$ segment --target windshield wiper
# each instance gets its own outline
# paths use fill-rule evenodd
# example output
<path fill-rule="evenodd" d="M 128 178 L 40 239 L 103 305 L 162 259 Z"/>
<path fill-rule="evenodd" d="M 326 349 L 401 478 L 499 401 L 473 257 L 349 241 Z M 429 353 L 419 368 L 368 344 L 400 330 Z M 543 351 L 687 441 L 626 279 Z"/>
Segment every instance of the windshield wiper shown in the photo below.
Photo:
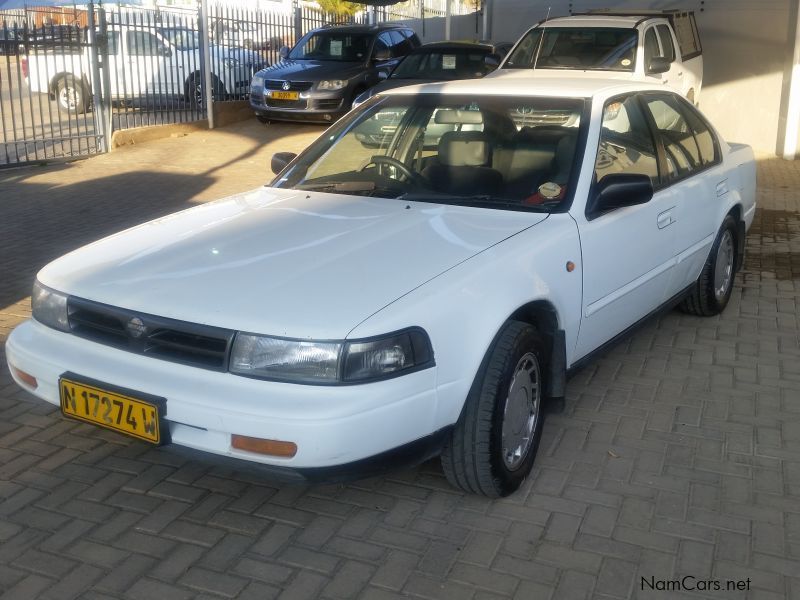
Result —
<path fill-rule="evenodd" d="M 514 210 L 534 212 L 551 212 L 545 205 L 526 205 L 514 200 L 510 200 L 489 195 L 476 195 L 466 196 L 431 193 L 406 193 L 397 197 L 396 199 L 410 201 L 434 203 L 465 206 L 476 206 L 501 209 L 506 208 Z"/>

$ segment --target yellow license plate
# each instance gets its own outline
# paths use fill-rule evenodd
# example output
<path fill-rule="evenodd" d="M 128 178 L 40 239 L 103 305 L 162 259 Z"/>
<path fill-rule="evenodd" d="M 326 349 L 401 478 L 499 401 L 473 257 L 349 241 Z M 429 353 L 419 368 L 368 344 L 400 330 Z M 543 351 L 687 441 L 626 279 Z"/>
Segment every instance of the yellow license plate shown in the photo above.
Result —
<path fill-rule="evenodd" d="M 62 413 L 67 416 L 97 425 L 155 444 L 162 444 L 161 414 L 159 405 L 164 399 L 154 398 L 152 402 L 132 397 L 126 394 L 110 391 L 89 383 L 61 377 L 59 381 L 60 401 Z"/>
<path fill-rule="evenodd" d="M 295 100 L 299 99 L 299 93 L 295 91 L 274 91 L 270 92 L 271 99 L 286 100 Z"/>

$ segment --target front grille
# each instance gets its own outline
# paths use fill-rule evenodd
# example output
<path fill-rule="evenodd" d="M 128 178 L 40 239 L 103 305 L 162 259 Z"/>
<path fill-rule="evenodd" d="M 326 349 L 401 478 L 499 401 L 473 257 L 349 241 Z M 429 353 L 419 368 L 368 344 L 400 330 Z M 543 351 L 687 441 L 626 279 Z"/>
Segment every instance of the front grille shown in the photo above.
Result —
<path fill-rule="evenodd" d="M 70 330 L 75 335 L 102 344 L 164 360 L 221 371 L 227 370 L 229 352 L 234 335 L 232 330 L 197 324 L 141 313 L 77 298 L 69 297 L 68 304 Z M 130 326 L 133 320 L 136 327 Z"/>
<path fill-rule="evenodd" d="M 290 81 L 288 90 L 285 90 L 283 86 L 286 80 L 265 80 L 264 85 L 264 89 L 273 90 L 296 91 L 307 91 L 313 86 L 313 82 L 294 81 Z"/>
<path fill-rule="evenodd" d="M 300 100 L 284 100 L 269 98 L 264 98 L 265 106 L 277 108 L 307 109 L 307 100 L 302 99 Z"/>

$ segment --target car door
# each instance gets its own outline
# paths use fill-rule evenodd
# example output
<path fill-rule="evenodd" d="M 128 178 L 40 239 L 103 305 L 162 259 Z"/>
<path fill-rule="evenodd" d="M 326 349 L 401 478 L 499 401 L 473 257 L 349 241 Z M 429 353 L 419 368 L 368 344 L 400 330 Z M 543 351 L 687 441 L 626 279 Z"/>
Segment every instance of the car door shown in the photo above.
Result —
<path fill-rule="evenodd" d="M 677 294 L 695 282 L 709 253 L 719 226 L 720 205 L 730 191 L 725 172 L 721 165 L 721 154 L 716 136 L 700 114 L 688 101 L 672 92 L 642 94 L 643 103 L 657 133 L 658 143 L 663 149 L 663 168 L 667 186 L 664 191 L 673 195 L 675 206 L 673 215 L 676 237 L 676 262 L 667 296 Z"/>
<path fill-rule="evenodd" d="M 126 30 L 126 38 L 128 50 L 128 57 L 129 79 L 133 93 L 137 95 L 155 94 L 162 91 L 164 61 L 165 55 L 169 50 L 155 33 L 150 31 L 137 29 Z"/>
<path fill-rule="evenodd" d="M 684 96 L 686 91 L 685 78 L 682 62 L 677 56 L 673 35 L 671 29 L 667 24 L 662 23 L 655 26 L 658 35 L 661 49 L 661 55 L 671 61 L 669 72 L 663 73 L 662 80 L 665 84 Z"/>
<path fill-rule="evenodd" d="M 594 179 L 591 194 L 605 176 L 615 173 L 632 173 L 649 175 L 656 190 L 651 200 L 643 204 L 616 209 L 596 216 L 588 216 L 581 207 L 573 215 L 577 222 L 581 239 L 583 270 L 583 289 L 582 316 L 575 357 L 583 357 L 652 312 L 664 301 L 675 255 L 675 235 L 671 214 L 674 208 L 674 196 L 663 188 L 655 139 L 637 94 L 610 99 L 603 107 L 601 129 L 596 151 Z"/>

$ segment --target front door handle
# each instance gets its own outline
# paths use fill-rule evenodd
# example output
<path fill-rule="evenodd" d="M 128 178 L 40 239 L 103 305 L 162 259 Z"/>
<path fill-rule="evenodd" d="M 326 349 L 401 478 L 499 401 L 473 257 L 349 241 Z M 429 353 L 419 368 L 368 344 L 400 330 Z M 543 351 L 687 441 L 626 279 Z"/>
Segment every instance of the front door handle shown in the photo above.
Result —
<path fill-rule="evenodd" d="M 657 225 L 660 230 L 665 228 L 674 222 L 672 215 L 672 209 L 668 209 L 658 215 L 657 220 Z"/>

